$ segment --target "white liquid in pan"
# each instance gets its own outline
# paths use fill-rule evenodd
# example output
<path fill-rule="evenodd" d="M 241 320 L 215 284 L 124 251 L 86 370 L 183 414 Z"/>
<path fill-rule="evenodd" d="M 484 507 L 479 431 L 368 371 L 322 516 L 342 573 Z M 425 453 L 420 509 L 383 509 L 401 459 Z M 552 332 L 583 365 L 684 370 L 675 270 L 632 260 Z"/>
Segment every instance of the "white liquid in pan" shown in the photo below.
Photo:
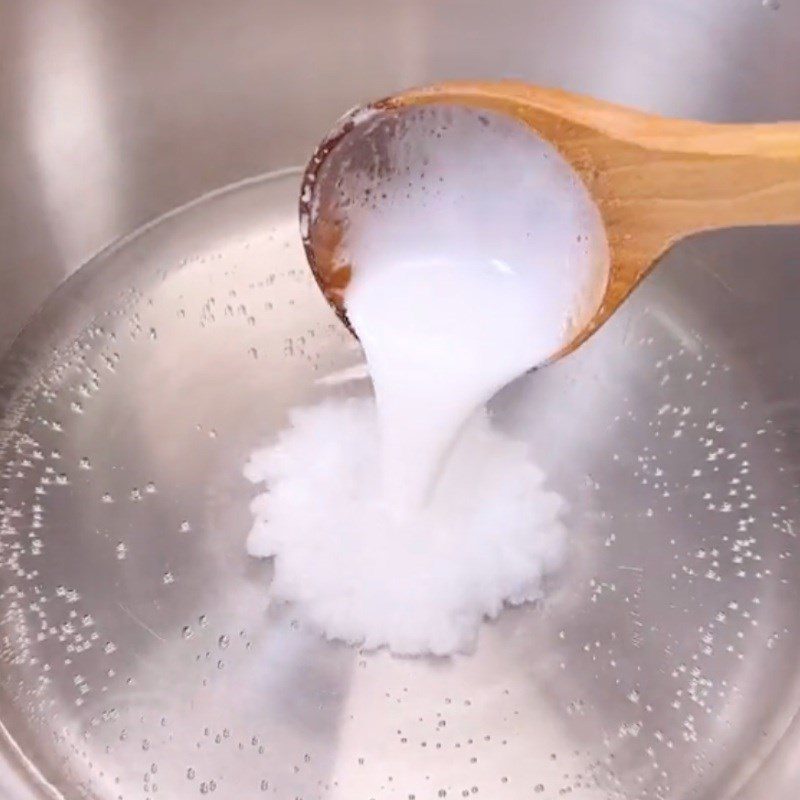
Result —
<path fill-rule="evenodd" d="M 253 555 L 276 557 L 272 596 L 293 602 L 326 636 L 403 653 L 447 654 L 471 647 L 483 618 L 495 616 L 504 606 L 538 599 L 543 576 L 557 567 L 564 549 L 563 502 L 544 486 L 544 476 L 523 447 L 493 428 L 483 404 L 506 383 L 557 353 L 598 308 L 608 274 L 608 249 L 600 216 L 585 187 L 560 155 L 521 124 L 501 116 L 435 106 L 406 113 L 387 138 L 380 119 L 371 123 L 379 169 L 365 168 L 364 153 L 330 157 L 343 197 L 351 199 L 344 245 L 354 273 L 345 297 L 348 315 L 363 345 L 376 392 L 373 400 L 331 400 L 296 412 L 275 445 L 253 455 L 246 474 L 270 488 L 254 502 L 255 523 L 247 545 Z"/>

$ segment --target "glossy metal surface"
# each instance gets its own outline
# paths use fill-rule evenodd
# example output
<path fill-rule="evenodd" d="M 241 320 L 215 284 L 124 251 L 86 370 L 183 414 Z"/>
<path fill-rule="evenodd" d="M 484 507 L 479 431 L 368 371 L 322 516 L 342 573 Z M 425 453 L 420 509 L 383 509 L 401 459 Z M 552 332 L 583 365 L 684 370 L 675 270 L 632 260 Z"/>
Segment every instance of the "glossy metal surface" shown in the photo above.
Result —
<path fill-rule="evenodd" d="M 323 643 L 282 609 L 264 608 L 270 566 L 248 560 L 243 547 L 253 490 L 240 475 L 248 450 L 278 429 L 289 406 L 334 392 L 366 392 L 366 380 L 341 374 L 361 357 L 309 280 L 295 226 L 296 172 L 236 186 L 172 215 L 99 256 L 59 289 L 8 352 L 0 367 L 0 718 L 3 749 L 0 795 L 11 798 L 305 797 L 682 798 L 794 799 L 800 786 L 798 546 L 800 249 L 797 230 L 735 231 L 688 241 L 671 255 L 608 327 L 576 355 L 510 387 L 495 401 L 496 421 L 530 442 L 553 483 L 571 502 L 572 557 L 542 607 L 510 611 L 485 628 L 476 654 L 445 661 L 403 660 Z M 740 0 L 647 2 L 551 0 L 507 3 L 294 3 L 6 2 L 1 7 L 0 131 L 0 341 L 5 350 L 33 312 L 92 252 L 141 223 L 222 184 L 305 160 L 320 136 L 346 107 L 409 85 L 450 77 L 522 77 L 676 115 L 732 120 L 797 117 L 800 101 L 800 7 Z"/>

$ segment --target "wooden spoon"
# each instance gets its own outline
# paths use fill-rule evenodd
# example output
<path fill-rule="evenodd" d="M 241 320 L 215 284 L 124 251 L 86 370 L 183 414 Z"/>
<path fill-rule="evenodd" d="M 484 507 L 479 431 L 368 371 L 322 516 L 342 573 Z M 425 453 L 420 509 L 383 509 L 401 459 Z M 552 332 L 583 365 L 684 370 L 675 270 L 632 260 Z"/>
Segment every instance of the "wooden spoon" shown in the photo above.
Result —
<path fill-rule="evenodd" d="M 300 206 L 304 243 L 310 265 L 327 298 L 347 324 L 343 295 L 352 272 L 337 254 L 343 225 L 315 201 L 320 165 L 345 136 L 358 136 L 359 122 L 367 116 L 427 104 L 455 104 L 507 114 L 528 124 L 537 134 L 557 148 L 583 180 L 596 203 L 605 225 L 610 251 L 610 273 L 602 303 L 591 320 L 556 357 L 571 352 L 603 324 L 672 245 L 687 236 L 705 230 L 747 225 L 800 224 L 800 123 L 718 124 L 666 118 L 563 91 L 509 81 L 493 82 L 450 82 L 404 92 L 348 114 L 318 148 L 305 171 Z"/>

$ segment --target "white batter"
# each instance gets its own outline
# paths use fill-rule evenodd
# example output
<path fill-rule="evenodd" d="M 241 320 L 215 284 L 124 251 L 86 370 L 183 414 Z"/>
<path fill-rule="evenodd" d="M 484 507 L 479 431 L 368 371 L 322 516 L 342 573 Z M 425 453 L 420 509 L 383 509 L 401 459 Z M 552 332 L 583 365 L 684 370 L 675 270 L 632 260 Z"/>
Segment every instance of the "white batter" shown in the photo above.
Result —
<path fill-rule="evenodd" d="M 584 186 L 559 154 L 520 123 L 501 116 L 441 106 L 410 112 L 393 130 L 387 147 L 376 120 L 375 159 L 353 158 L 341 164 L 342 195 L 350 200 L 344 248 L 354 274 L 345 296 L 347 314 L 363 345 L 375 388 L 377 411 L 372 400 L 331 401 L 296 412 L 275 445 L 253 455 L 246 474 L 270 488 L 252 504 L 256 520 L 247 545 L 252 555 L 276 557 L 272 596 L 293 602 L 327 636 L 370 647 L 389 646 L 394 652 L 446 654 L 471 647 L 482 619 L 496 615 L 504 605 L 539 598 L 542 576 L 556 568 L 564 548 L 561 499 L 544 488 L 544 477 L 523 448 L 493 428 L 482 406 L 505 383 L 556 354 L 594 313 L 602 297 L 608 270 L 608 250 L 601 218 Z"/>

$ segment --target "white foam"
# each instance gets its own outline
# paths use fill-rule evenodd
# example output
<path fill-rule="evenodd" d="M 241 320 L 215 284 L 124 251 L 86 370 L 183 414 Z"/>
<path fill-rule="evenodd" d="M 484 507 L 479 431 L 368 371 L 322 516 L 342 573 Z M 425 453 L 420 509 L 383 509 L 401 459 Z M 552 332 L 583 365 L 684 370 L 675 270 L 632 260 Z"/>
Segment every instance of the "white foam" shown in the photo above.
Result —
<path fill-rule="evenodd" d="M 608 249 L 601 217 L 586 188 L 558 152 L 520 123 L 500 115 L 437 106 L 367 119 L 359 136 L 345 137 L 324 163 L 317 184 L 333 194 L 316 200 L 315 208 L 338 206 L 345 226 L 340 259 L 353 267 L 345 298 L 346 311 L 363 344 L 376 393 L 378 416 L 367 402 L 329 403 L 295 413 L 275 448 L 255 455 L 248 474 L 270 487 L 253 505 L 258 519 L 248 542 L 252 554 L 276 557 L 273 596 L 296 602 L 328 636 L 405 653 L 448 653 L 471 644 L 481 618 L 496 615 L 504 601 L 514 603 L 540 596 L 542 575 L 555 566 L 562 549 L 558 498 L 543 489 L 543 476 L 521 447 L 492 429 L 483 413 L 458 436 L 466 421 L 505 383 L 556 354 L 598 309 L 608 276 Z"/>
<path fill-rule="evenodd" d="M 270 490 L 253 500 L 254 525 L 247 543 L 251 555 L 276 558 L 271 595 L 296 604 L 298 612 L 329 637 L 374 648 L 385 645 L 400 654 L 432 653 L 442 655 L 470 649 L 483 618 L 496 616 L 505 602 L 520 603 L 541 598 L 543 577 L 560 563 L 566 535 L 560 519 L 564 501 L 544 486 L 544 473 L 529 460 L 525 447 L 492 428 L 483 409 L 470 421 L 456 445 L 429 504 L 398 521 L 382 496 L 380 454 L 375 406 L 371 399 L 328 400 L 317 406 L 292 410 L 289 426 L 273 446 L 253 453 L 245 472 L 253 482 L 266 482 Z"/>

